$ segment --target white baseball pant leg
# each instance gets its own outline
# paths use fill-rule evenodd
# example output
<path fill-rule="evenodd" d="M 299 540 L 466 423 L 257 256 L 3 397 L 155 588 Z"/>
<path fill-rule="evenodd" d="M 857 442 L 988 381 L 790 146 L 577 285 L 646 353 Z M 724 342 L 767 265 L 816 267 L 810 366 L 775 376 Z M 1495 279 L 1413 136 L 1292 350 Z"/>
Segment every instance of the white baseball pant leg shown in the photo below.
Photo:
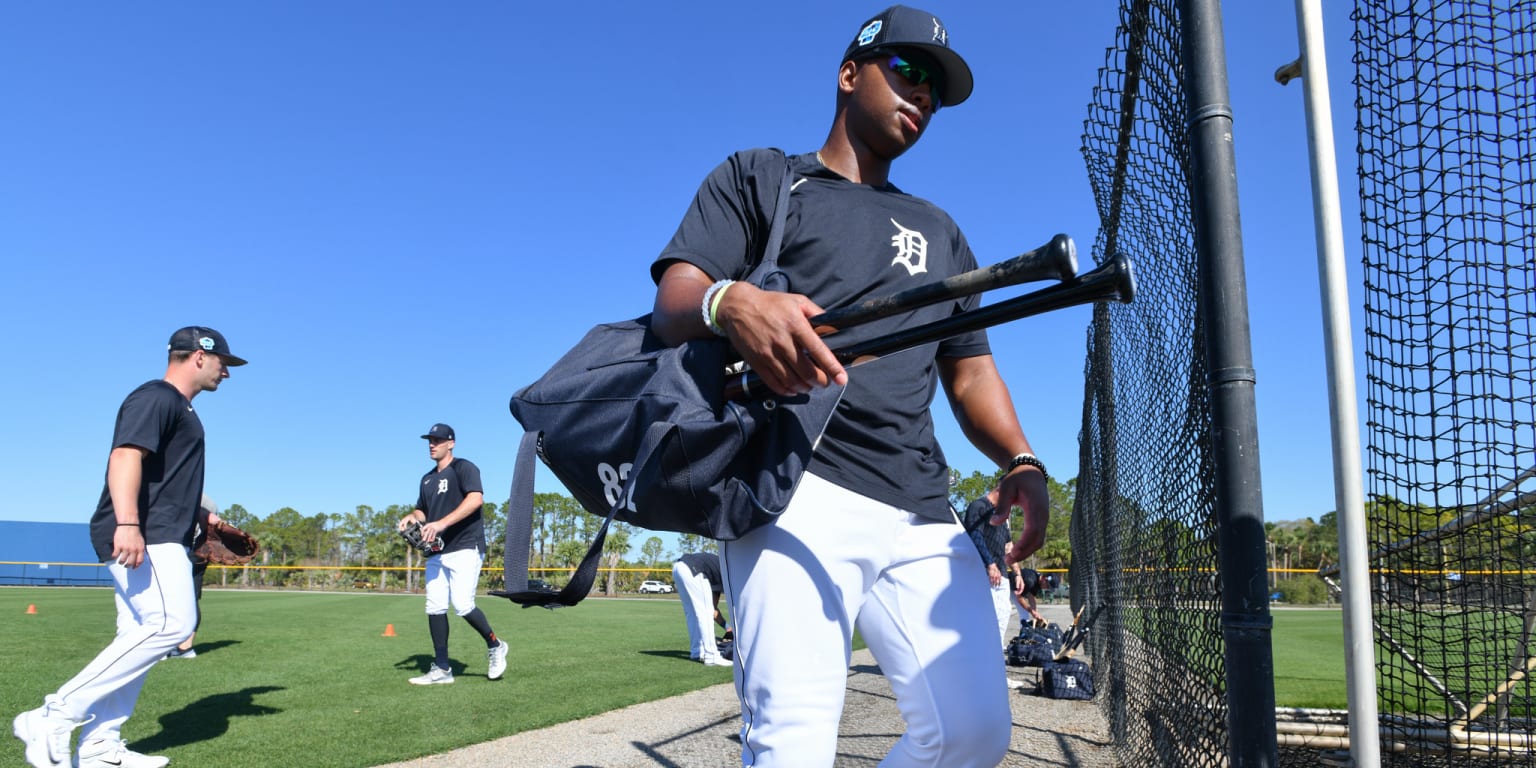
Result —
<path fill-rule="evenodd" d="M 1011 715 L 1002 656 L 993 644 L 994 626 L 985 590 L 986 576 L 972 543 L 958 523 L 929 521 L 805 474 L 791 504 L 776 522 L 721 546 L 736 635 L 736 682 L 742 708 L 743 765 L 756 768 L 833 766 L 854 628 L 859 630 L 892 687 L 908 729 L 880 765 L 886 768 L 990 768 L 1002 761 L 1010 741 Z"/>
<path fill-rule="evenodd" d="M 186 546 L 177 543 L 147 545 L 143 563 L 133 570 L 112 561 L 107 566 L 114 583 L 114 596 L 117 609 L 117 631 L 113 641 L 78 674 L 45 699 L 51 710 L 75 721 L 87 721 L 80 737 L 81 744 L 99 740 L 121 740 L 120 728 L 132 713 L 148 670 L 170 650 L 192 635 L 196 614 L 191 562 Z"/>
<path fill-rule="evenodd" d="M 693 572 L 684 562 L 676 561 L 672 570 L 674 583 L 683 606 L 689 638 L 691 659 L 708 659 L 718 655 L 718 650 L 714 643 L 713 620 L 714 605 L 713 592 L 707 577 Z"/>
<path fill-rule="evenodd" d="M 478 548 L 445 552 L 428 558 L 425 569 L 426 577 L 426 604 L 425 613 L 429 615 L 446 614 L 451 604 L 457 615 L 463 616 L 475 609 L 475 596 L 483 558 Z"/>
<path fill-rule="evenodd" d="M 991 593 L 995 610 L 1002 647 L 1006 648 L 1009 642 L 1009 632 L 1012 609 L 1014 598 L 1009 582 L 1005 578 L 1000 585 L 991 587 Z"/>

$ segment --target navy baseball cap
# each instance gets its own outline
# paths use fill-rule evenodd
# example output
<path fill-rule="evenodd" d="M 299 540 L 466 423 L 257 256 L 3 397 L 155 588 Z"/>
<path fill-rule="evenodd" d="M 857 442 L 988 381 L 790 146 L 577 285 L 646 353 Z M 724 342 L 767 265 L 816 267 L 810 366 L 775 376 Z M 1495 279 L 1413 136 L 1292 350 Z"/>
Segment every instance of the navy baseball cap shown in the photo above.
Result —
<path fill-rule="evenodd" d="M 842 57 L 844 62 L 861 57 L 867 52 L 877 49 L 905 48 L 918 50 L 932 57 L 942 70 L 943 83 L 940 95 L 941 103 L 947 107 L 961 104 L 971 95 L 973 88 L 973 77 L 970 69 L 962 57 L 951 49 L 947 30 L 937 17 L 927 12 L 900 5 L 893 5 L 864 23 Z"/>
<path fill-rule="evenodd" d="M 200 326 L 188 326 L 180 329 L 173 333 L 168 344 L 168 351 L 203 351 L 218 355 L 227 366 L 241 366 L 247 364 L 246 360 L 232 354 L 225 338 L 216 330 Z"/>
<path fill-rule="evenodd" d="M 453 429 L 448 425 L 441 423 L 433 424 L 427 434 L 420 436 L 424 439 L 434 439 L 451 441 L 455 440 L 455 434 Z"/>

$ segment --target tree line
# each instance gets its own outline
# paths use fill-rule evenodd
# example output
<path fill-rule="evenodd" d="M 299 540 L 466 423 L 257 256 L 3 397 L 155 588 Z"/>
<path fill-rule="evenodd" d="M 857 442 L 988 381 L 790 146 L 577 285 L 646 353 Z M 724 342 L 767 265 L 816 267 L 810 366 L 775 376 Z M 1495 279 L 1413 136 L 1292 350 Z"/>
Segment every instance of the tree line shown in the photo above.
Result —
<path fill-rule="evenodd" d="M 364 504 L 347 513 L 305 515 L 287 506 L 261 518 L 235 503 L 220 513 L 227 522 L 255 535 L 262 544 L 254 569 L 222 569 L 212 578 L 224 584 L 321 589 L 348 588 L 416 588 L 422 557 L 396 532 L 396 523 L 415 507 L 413 503 L 377 508 Z M 602 520 L 585 512 L 573 498 L 559 493 L 539 493 L 535 495 L 529 558 L 531 575 L 560 586 L 583 557 Z M 661 535 L 616 521 L 610 527 L 604 548 L 603 570 L 594 589 L 609 596 L 635 590 L 643 580 L 669 576 L 672 562 L 683 553 L 712 550 L 715 542 L 698 535 L 677 534 L 675 549 L 668 549 Z M 1064 483 L 1050 481 L 1052 515 L 1045 546 L 1033 557 L 1032 567 L 1065 569 L 1072 559 L 1068 533 L 1076 479 Z M 496 569 L 503 560 L 506 518 L 509 502 L 485 504 L 482 512 L 487 540 L 486 566 Z M 994 487 L 1002 474 L 974 472 L 967 478 L 955 477 L 950 496 L 952 506 L 962 514 L 969 503 Z M 498 569 L 483 575 L 486 588 L 500 588 L 503 579 Z"/>

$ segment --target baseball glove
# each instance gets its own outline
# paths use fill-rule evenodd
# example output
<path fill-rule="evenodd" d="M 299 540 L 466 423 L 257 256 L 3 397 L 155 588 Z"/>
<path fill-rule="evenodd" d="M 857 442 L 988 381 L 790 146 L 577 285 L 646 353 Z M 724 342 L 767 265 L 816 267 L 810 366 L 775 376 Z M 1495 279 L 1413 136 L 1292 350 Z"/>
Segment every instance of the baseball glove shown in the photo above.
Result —
<path fill-rule="evenodd" d="M 208 527 L 205 540 L 194 550 L 194 555 L 199 561 L 220 565 L 242 565 L 250 562 L 259 551 L 259 543 L 256 538 L 236 527 L 221 521 Z"/>
<path fill-rule="evenodd" d="M 400 535 L 414 548 L 426 555 L 435 555 L 442 551 L 445 544 L 439 535 L 430 540 L 423 539 L 423 524 L 419 521 L 413 520 L 404 528 L 399 531 Z"/>

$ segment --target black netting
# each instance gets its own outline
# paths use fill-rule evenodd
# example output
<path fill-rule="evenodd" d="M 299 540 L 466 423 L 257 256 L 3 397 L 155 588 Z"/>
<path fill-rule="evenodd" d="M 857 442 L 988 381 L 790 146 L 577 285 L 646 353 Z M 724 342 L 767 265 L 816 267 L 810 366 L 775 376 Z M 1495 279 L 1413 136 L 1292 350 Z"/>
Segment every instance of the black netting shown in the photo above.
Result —
<path fill-rule="evenodd" d="M 1392 736 L 1383 744 L 1385 765 L 1536 765 L 1536 713 L 1525 673 L 1536 667 L 1531 631 L 1536 618 L 1536 534 L 1529 517 L 1536 512 L 1536 351 L 1532 335 L 1536 306 L 1536 150 L 1536 2 L 1375 1 L 1356 5 L 1354 32 L 1365 273 L 1367 401 L 1366 474 L 1381 710 Z"/>
<path fill-rule="evenodd" d="M 1228 761 L 1221 612 L 1212 490 L 1214 480 L 1205 356 L 1198 313 L 1197 260 L 1189 185 L 1189 162 L 1177 3 L 1146 0 L 1127 3 L 1089 108 L 1083 150 L 1102 225 L 1093 250 L 1097 263 L 1122 254 L 1136 264 L 1138 288 L 1135 303 L 1096 306 L 1090 337 L 1077 500 L 1072 527 L 1074 607 L 1107 605 L 1090 634 L 1095 670 L 1119 758 L 1124 765 L 1219 766 Z"/>
<path fill-rule="evenodd" d="M 1536 666 L 1536 327 L 1536 2 L 1360 1 L 1354 15 L 1366 312 L 1364 332 L 1367 378 L 1366 483 L 1384 763 L 1396 766 L 1536 765 L 1536 696 L 1527 677 Z M 1072 528 L 1074 607 L 1108 606 L 1089 636 L 1118 757 L 1125 765 L 1218 766 L 1227 761 L 1221 602 L 1213 512 L 1213 451 L 1198 291 L 1177 0 L 1127 0 L 1085 123 L 1084 154 L 1103 226 L 1093 250 L 1097 263 L 1122 254 L 1136 262 L 1140 286 L 1135 304 L 1097 306 L 1089 339 L 1080 475 Z M 1340 711 L 1281 710 L 1281 765 L 1342 764 L 1348 717 Z"/>

